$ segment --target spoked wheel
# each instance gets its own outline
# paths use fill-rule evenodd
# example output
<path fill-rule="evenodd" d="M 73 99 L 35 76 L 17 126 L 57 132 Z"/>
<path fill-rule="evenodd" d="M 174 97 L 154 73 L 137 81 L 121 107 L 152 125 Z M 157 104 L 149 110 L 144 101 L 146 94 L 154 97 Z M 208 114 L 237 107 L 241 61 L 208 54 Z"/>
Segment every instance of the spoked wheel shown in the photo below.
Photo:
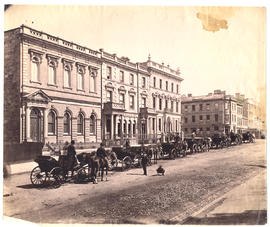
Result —
<path fill-rule="evenodd" d="M 76 178 L 77 179 L 75 179 L 77 183 L 80 183 L 86 180 L 87 178 L 88 180 L 88 169 L 87 167 L 83 167 L 81 168 L 77 171 Z"/>
<path fill-rule="evenodd" d="M 59 186 L 65 182 L 65 175 L 64 170 L 60 167 L 56 167 L 52 169 L 49 174 L 49 183 L 50 185 Z"/>
<path fill-rule="evenodd" d="M 126 156 L 123 160 L 125 170 L 126 169 L 127 169 L 131 168 L 132 162 L 131 158 L 128 156 Z"/>
<path fill-rule="evenodd" d="M 42 172 L 39 166 L 36 167 L 31 171 L 30 178 L 32 184 L 38 186 L 43 186 L 46 181 L 47 177 L 45 172 Z"/>

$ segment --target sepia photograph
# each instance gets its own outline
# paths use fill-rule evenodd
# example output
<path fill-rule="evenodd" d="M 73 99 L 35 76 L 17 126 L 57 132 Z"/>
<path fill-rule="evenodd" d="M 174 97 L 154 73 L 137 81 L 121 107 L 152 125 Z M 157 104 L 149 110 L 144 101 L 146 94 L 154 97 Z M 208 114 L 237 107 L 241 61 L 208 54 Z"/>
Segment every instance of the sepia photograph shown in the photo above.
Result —
<path fill-rule="evenodd" d="M 4 20 L 2 33 L 3 71 L 3 191 L 2 202 L 4 223 L 29 226 L 78 224 L 143 225 L 267 225 L 267 173 L 266 70 L 266 15 L 269 10 L 266 5 L 185 5 L 170 3 L 135 4 L 97 3 L 79 4 L 73 1 L 66 4 L 50 5 L 44 4 L 3 4 Z"/>

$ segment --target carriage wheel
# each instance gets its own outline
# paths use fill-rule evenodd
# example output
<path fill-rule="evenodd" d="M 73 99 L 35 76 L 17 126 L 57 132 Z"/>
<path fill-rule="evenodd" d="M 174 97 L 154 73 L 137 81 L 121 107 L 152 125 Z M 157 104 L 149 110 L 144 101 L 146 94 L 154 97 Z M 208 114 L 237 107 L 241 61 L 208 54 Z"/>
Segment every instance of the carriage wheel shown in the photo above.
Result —
<path fill-rule="evenodd" d="M 64 168 L 58 167 L 56 167 L 52 169 L 49 174 L 50 177 L 56 179 L 54 180 L 60 181 L 57 183 L 61 184 L 63 184 L 65 181 L 65 173 L 63 169 Z M 58 182 L 54 182 L 56 183 Z"/>
<path fill-rule="evenodd" d="M 84 167 L 80 168 L 77 172 L 76 177 L 75 179 L 77 183 L 83 182 L 84 180 L 88 178 L 88 169 L 87 167 Z"/>
<path fill-rule="evenodd" d="M 127 169 L 131 168 L 132 163 L 132 159 L 128 156 L 126 156 L 123 160 L 124 166 L 125 164 L 125 169 Z"/>
<path fill-rule="evenodd" d="M 42 172 L 39 166 L 36 167 L 31 171 L 30 178 L 32 184 L 38 186 L 39 186 L 43 185 L 46 181 L 46 179 L 47 177 L 45 172 Z"/>

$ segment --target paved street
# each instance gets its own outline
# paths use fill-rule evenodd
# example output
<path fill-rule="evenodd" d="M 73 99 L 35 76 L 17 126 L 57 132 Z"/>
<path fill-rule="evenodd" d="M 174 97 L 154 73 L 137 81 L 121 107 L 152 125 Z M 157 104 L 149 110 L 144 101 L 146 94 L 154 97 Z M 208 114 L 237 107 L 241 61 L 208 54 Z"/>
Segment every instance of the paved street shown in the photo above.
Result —
<path fill-rule="evenodd" d="M 220 218 L 205 219 L 208 213 L 219 213 L 218 208 L 222 203 L 227 206 L 227 211 L 231 211 L 230 224 L 243 224 L 243 217 L 250 216 L 246 220 L 252 224 L 254 217 L 259 224 L 265 220 L 266 208 L 266 194 L 258 194 L 256 198 L 256 186 L 252 189 L 253 196 L 244 197 L 252 200 L 252 204 L 246 201 L 246 206 L 252 205 L 259 207 L 248 212 L 249 207 L 242 207 L 237 210 L 233 204 L 225 201 L 231 198 L 238 199 L 240 204 L 245 188 L 255 183 L 266 189 L 266 163 L 265 140 L 259 140 L 254 144 L 245 144 L 221 150 L 212 150 L 206 153 L 201 153 L 174 160 L 162 160 L 158 162 L 166 169 L 165 176 L 156 176 L 157 164 L 148 168 L 148 176 L 142 176 L 142 169 L 133 169 L 123 172 L 110 172 L 108 181 L 100 182 L 96 185 L 91 183 L 85 184 L 68 183 L 57 189 L 41 189 L 33 188 L 30 182 L 29 174 L 14 175 L 4 181 L 4 194 L 9 195 L 3 198 L 4 206 L 4 215 L 38 223 L 113 223 L 152 224 L 199 224 L 203 223 L 214 224 L 223 224 Z M 255 212 L 261 214 L 261 220 Z M 230 194 L 234 188 L 236 193 Z M 227 195 L 223 200 L 217 200 Z M 223 215 L 223 220 L 227 218 Z"/>

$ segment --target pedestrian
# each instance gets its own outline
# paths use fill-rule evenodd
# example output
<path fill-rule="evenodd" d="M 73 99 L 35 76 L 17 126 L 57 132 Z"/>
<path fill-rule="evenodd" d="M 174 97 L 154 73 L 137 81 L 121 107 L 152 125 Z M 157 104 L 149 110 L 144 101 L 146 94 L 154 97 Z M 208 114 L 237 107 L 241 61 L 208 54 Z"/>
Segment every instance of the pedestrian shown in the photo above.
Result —
<path fill-rule="evenodd" d="M 144 152 L 142 156 L 141 162 L 144 173 L 142 174 L 147 175 L 147 165 L 148 161 L 147 154 Z"/>
<path fill-rule="evenodd" d="M 76 155 L 75 145 L 75 141 L 73 140 L 72 140 L 70 145 L 68 146 L 67 151 L 67 156 L 68 162 L 67 169 L 68 171 L 72 171 L 72 175 L 73 177 L 74 167 L 78 164 L 77 160 Z"/>

